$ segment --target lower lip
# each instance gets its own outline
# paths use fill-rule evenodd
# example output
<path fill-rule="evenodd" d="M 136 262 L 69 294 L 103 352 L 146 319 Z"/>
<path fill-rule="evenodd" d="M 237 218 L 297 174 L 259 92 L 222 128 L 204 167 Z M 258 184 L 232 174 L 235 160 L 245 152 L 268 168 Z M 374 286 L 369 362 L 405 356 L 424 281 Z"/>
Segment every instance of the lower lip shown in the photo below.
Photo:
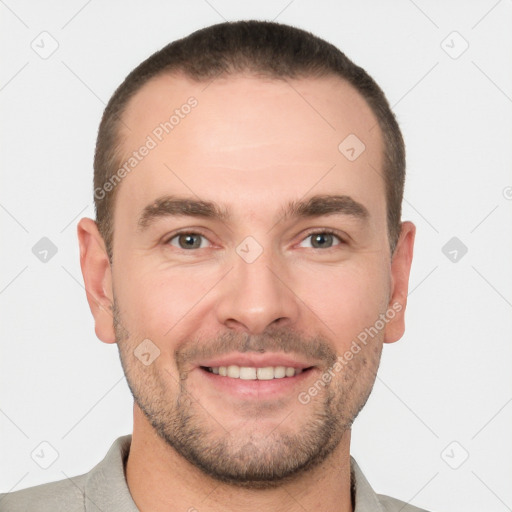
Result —
<path fill-rule="evenodd" d="M 239 398 L 256 399 L 271 399 L 281 397 L 285 394 L 289 394 L 295 390 L 298 393 L 306 389 L 306 380 L 310 378 L 315 372 L 316 368 L 311 368 L 303 371 L 299 374 L 292 377 L 285 377 L 277 379 L 267 380 L 247 380 L 227 377 L 212 373 L 199 367 L 198 370 L 200 375 L 205 378 L 208 384 L 219 390 L 223 393 L 230 394 Z"/>

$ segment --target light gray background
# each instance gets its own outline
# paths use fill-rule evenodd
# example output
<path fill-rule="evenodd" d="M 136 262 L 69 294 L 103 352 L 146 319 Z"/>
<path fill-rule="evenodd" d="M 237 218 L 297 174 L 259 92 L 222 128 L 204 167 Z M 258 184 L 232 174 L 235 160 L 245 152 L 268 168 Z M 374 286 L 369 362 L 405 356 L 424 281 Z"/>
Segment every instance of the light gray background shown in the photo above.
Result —
<path fill-rule="evenodd" d="M 92 162 L 96 132 L 104 106 L 117 85 L 135 65 L 168 42 L 207 25 L 223 21 L 252 18 L 274 20 L 304 28 L 332 42 L 379 81 L 394 108 L 407 141 L 408 167 L 403 217 L 416 223 L 418 229 L 408 308 L 406 336 L 396 344 L 385 346 L 379 377 L 370 400 L 354 425 L 352 452 L 376 490 L 435 511 L 512 511 L 512 385 L 511 381 L 512 239 L 512 90 L 510 0 L 452 1 L 274 1 L 244 3 L 222 0 L 180 2 L 74 1 L 35 2 L 8 0 L 0 1 L 2 62 L 0 90 L 2 148 L 0 206 L 2 237 L 0 288 L 1 333 L 0 406 L 0 491 L 9 491 L 86 472 L 102 458 L 115 438 L 132 431 L 131 397 L 121 370 L 116 347 L 97 341 L 82 282 L 75 225 L 81 216 L 93 217 Z M 58 248 L 57 254 L 43 264 L 31 250 L 42 237 L 48 237 Z M 454 235 L 469 249 L 454 263 L 441 250 Z M 50 57 L 42 59 L 30 44 L 48 52 L 52 44 L 45 31 L 60 45 Z M 51 462 L 52 452 L 42 441 L 50 442 L 59 456 L 47 470 L 37 465 Z M 45 456 L 31 458 L 34 449 Z M 469 49 L 455 59 L 466 43 Z"/>

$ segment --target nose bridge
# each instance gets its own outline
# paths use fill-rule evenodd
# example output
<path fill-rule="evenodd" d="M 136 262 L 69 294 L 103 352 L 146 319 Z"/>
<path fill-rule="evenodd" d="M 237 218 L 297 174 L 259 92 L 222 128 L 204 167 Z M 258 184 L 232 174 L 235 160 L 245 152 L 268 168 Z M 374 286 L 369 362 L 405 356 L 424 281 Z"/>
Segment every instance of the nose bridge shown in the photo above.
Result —
<path fill-rule="evenodd" d="M 277 320 L 281 322 L 294 321 L 298 313 L 297 304 L 293 294 L 285 284 L 286 280 L 277 256 L 273 254 L 269 245 L 265 247 L 252 237 L 246 237 L 236 248 L 232 261 L 232 270 L 226 277 L 219 300 L 217 311 L 219 322 L 235 327 L 235 325 L 252 333 L 261 333 L 268 326 Z"/>

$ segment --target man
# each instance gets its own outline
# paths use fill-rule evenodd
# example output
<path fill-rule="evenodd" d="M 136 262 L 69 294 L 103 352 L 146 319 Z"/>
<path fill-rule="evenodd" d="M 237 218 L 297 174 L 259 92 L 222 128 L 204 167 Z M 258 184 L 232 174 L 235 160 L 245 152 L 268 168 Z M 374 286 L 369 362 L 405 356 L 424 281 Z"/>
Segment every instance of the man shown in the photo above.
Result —
<path fill-rule="evenodd" d="M 397 341 L 402 336 L 415 229 L 413 223 L 400 221 L 406 159 L 400 131 L 383 93 L 366 72 L 349 61 L 338 49 L 305 31 L 274 23 L 250 21 L 214 25 L 169 45 L 138 66 L 115 92 L 105 111 L 98 134 L 94 180 L 97 221 L 85 218 L 78 225 L 81 265 L 97 336 L 106 343 L 116 343 L 134 402 L 134 434 L 117 439 L 104 460 L 87 474 L 4 495 L 0 502 L 3 511 L 147 511 L 314 510 L 348 512 L 420 510 L 399 500 L 375 494 L 350 453 L 351 425 L 368 398 L 376 376 L 383 344 Z"/>

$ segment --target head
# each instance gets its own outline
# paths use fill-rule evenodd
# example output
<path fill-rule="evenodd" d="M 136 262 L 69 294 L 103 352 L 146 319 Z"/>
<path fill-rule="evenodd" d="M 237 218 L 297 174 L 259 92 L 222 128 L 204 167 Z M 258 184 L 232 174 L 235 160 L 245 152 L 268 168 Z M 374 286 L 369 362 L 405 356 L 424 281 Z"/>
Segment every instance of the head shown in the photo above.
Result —
<path fill-rule="evenodd" d="M 349 435 L 351 424 L 370 395 L 384 342 L 397 341 L 402 335 L 415 226 L 400 219 L 405 170 L 404 146 L 400 131 L 383 92 L 367 73 L 332 45 L 302 30 L 274 23 L 250 21 L 222 24 L 203 29 L 158 51 L 129 74 L 108 103 L 99 130 L 94 167 L 96 222 L 83 218 L 78 229 L 81 248 L 81 264 L 98 337 L 108 343 L 116 342 L 138 413 L 177 454 L 209 476 L 234 485 L 268 487 L 296 477 L 326 461 Z M 235 381 L 236 372 L 258 367 L 262 380 Z M 281 365 L 296 369 L 294 376 L 278 378 Z M 232 367 L 228 377 L 214 373 L 225 364 Z M 275 379 L 266 381 L 273 366 Z"/>

